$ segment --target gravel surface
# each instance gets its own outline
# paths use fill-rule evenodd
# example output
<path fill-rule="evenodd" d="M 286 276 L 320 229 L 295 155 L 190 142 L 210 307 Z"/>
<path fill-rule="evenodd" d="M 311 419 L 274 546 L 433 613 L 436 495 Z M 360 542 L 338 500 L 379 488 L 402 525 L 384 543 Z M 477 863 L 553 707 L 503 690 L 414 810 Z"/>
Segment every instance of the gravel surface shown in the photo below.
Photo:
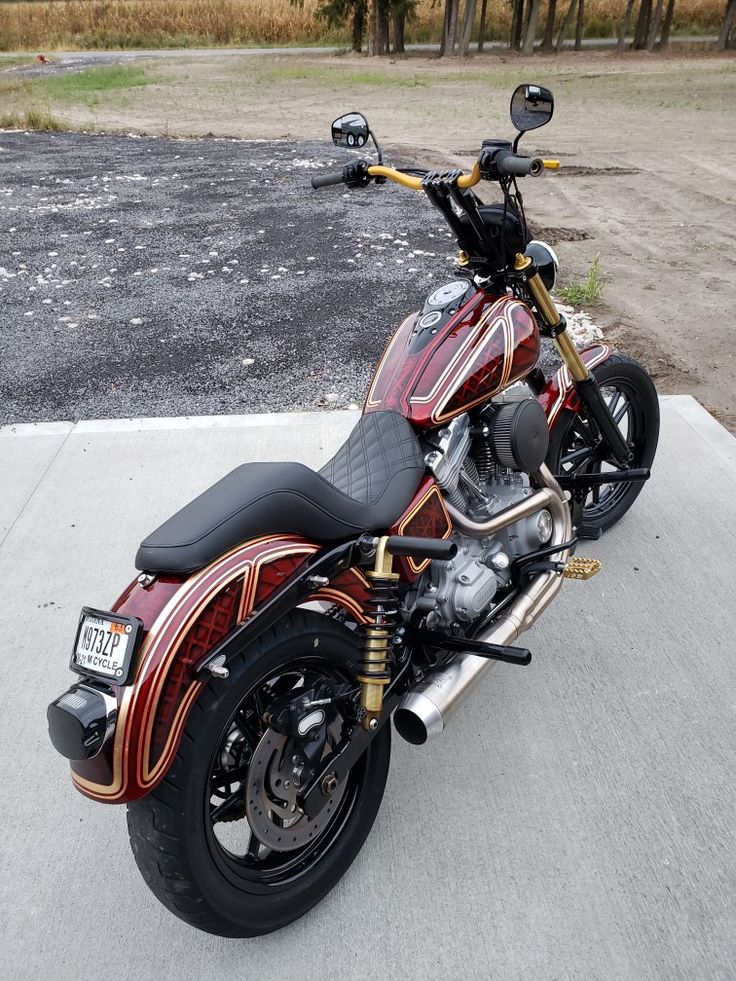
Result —
<path fill-rule="evenodd" d="M 336 169 L 347 157 L 330 144 L 224 140 L 183 141 L 136 137 L 0 132 L 0 316 L 3 356 L 0 366 L 0 422 L 114 417 L 257 412 L 346 406 L 361 402 L 373 367 L 394 327 L 439 283 L 451 277 L 452 238 L 440 219 L 420 197 L 390 185 L 346 193 L 342 187 L 312 191 L 308 178 L 320 168 Z"/>

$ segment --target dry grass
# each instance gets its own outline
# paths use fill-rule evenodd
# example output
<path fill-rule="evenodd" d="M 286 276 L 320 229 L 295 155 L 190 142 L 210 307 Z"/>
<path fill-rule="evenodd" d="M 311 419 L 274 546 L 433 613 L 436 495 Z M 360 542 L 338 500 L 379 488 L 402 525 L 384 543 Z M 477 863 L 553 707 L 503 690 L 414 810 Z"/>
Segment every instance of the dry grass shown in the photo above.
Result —
<path fill-rule="evenodd" d="M 314 15 L 320 0 L 305 0 L 301 7 L 292 5 L 288 0 L 109 0 L 29 0 L 16 3 L 4 1 L 0 21 L 0 50 L 50 50 L 59 49 L 274 45 L 329 43 L 346 43 L 347 34 L 330 28 Z M 684 32 L 709 32 L 717 26 L 723 14 L 723 0 L 677 0 L 674 30 Z M 407 38 L 410 42 L 437 41 L 440 32 L 442 5 L 434 0 L 420 0 L 416 16 L 408 27 Z M 611 36 L 620 15 L 623 0 L 588 0 L 586 34 L 590 36 Z M 489 0 L 488 39 L 508 36 L 510 9 L 507 0 Z M 567 5 L 559 3 L 561 20 Z"/>
<path fill-rule="evenodd" d="M 0 24 L 0 50 L 91 48 L 185 47 L 199 45 L 236 45 L 287 44 L 293 42 L 316 42 L 325 36 L 325 24 L 315 18 L 316 0 L 306 0 L 302 9 L 290 5 L 289 0 L 268 0 L 267 4 L 254 0 L 78 0 L 52 0 L 48 2 L 3 3 Z"/>
<path fill-rule="evenodd" d="M 23 112 L 5 112 L 0 115 L 0 130 L 14 130 L 56 132 L 66 131 L 72 128 L 66 123 L 46 111 L 38 109 L 29 109 Z"/>

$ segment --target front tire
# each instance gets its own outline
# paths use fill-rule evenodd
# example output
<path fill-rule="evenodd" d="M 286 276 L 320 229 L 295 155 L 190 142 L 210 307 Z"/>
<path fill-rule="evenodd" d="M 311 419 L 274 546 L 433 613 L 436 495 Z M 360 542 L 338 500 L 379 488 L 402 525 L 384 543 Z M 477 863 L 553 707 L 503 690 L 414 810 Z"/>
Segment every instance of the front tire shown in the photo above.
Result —
<path fill-rule="evenodd" d="M 644 368 L 628 356 L 616 352 L 592 371 L 633 454 L 630 469 L 649 468 L 654 460 L 659 436 L 659 402 L 654 384 Z M 558 418 L 551 433 L 546 463 L 553 474 L 610 472 L 620 468 L 602 444 L 598 428 L 583 406 L 579 413 L 565 408 Z M 590 493 L 583 504 L 573 505 L 573 522 L 586 537 L 596 537 L 616 524 L 631 507 L 645 485 L 641 482 L 605 484 Z"/>
<path fill-rule="evenodd" d="M 264 693 L 289 691 L 321 677 L 354 681 L 358 652 L 355 634 L 345 626 L 315 612 L 295 610 L 229 664 L 230 678 L 209 683 L 193 706 L 175 760 L 163 781 L 148 796 L 127 806 L 129 834 L 134 857 L 144 879 L 159 900 L 178 917 L 204 931 L 221 936 L 248 937 L 271 932 L 301 917 L 333 888 L 359 852 L 373 824 L 383 796 L 390 760 L 390 726 L 385 724 L 345 780 L 322 824 L 299 847 L 286 851 L 267 848 L 251 831 L 244 800 L 249 760 L 264 732 L 257 732 Z"/>

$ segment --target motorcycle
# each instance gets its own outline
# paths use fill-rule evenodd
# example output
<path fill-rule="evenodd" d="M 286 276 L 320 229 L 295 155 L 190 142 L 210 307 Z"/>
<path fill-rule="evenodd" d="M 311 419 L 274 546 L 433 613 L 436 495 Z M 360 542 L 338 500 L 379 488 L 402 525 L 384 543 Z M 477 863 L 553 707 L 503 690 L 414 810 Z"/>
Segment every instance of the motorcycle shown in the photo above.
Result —
<path fill-rule="evenodd" d="M 595 539 L 627 513 L 649 475 L 657 444 L 660 414 L 654 385 L 642 366 L 602 343 L 578 352 L 551 295 L 558 264 L 552 248 L 530 236 L 518 182 L 560 164 L 517 154 L 520 137 L 553 118 L 553 93 L 540 85 L 521 85 L 510 100 L 515 141 L 485 140 L 471 173 L 390 168 L 363 114 L 349 112 L 331 126 L 334 144 L 358 152 L 372 140 L 379 163 L 353 158 L 339 171 L 313 177 L 314 188 L 337 185 L 360 189 L 390 181 L 425 195 L 453 231 L 459 248 L 455 278 L 438 287 L 396 329 L 374 373 L 360 419 L 345 443 L 318 473 L 298 463 L 247 463 L 228 474 L 145 538 L 135 558 L 139 573 L 109 610 L 83 608 L 69 665 L 79 679 L 47 709 L 51 741 L 70 762 L 74 787 L 95 801 L 126 804 L 130 843 L 139 870 L 158 900 L 186 922 L 216 935 L 245 937 L 265 934 L 298 919 L 332 889 L 363 846 L 379 809 L 388 773 L 392 723 L 401 737 L 418 746 L 439 735 L 494 662 L 528 666 L 532 654 L 515 643 L 551 603 L 566 579 L 588 580 L 601 563 L 573 554 L 580 538 Z M 542 336 L 552 339 L 563 365 L 548 379 L 538 365 Z M 500 204 L 484 204 L 472 189 L 483 180 L 500 188 Z"/>

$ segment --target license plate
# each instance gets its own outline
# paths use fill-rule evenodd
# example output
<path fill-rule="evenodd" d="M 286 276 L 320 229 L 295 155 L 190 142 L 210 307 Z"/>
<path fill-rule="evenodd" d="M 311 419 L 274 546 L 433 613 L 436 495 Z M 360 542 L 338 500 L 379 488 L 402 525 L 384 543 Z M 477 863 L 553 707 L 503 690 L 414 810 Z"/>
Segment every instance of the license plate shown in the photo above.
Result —
<path fill-rule="evenodd" d="M 71 669 L 77 673 L 109 681 L 119 685 L 126 683 L 142 625 L 139 619 L 92 609 L 84 607 L 80 616 L 79 626 L 70 664 Z"/>

